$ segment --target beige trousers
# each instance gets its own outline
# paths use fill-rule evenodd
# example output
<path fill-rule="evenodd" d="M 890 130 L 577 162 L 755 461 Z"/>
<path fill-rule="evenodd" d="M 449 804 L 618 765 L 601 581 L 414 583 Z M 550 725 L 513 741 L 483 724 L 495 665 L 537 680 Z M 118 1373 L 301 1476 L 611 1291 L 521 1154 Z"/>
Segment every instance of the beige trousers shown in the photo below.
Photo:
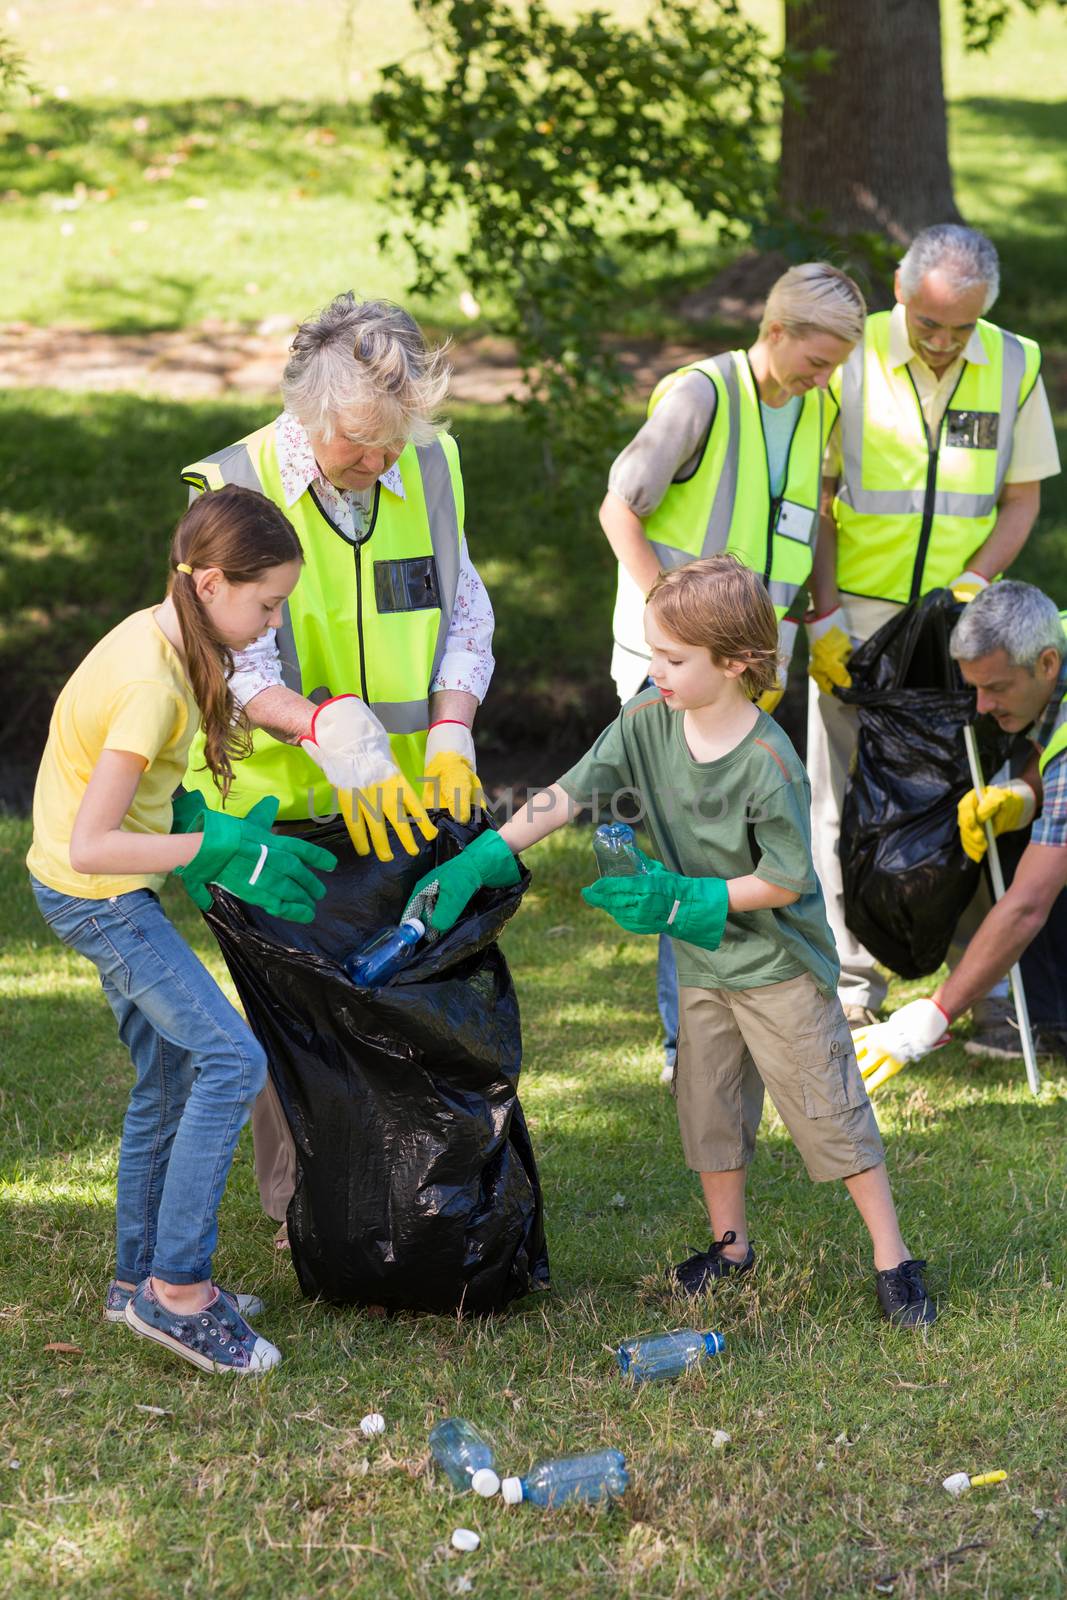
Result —
<path fill-rule="evenodd" d="M 295 1145 L 273 1082 L 268 1075 L 266 1084 L 254 1104 L 251 1118 L 253 1134 L 255 1175 L 263 1208 L 267 1215 L 278 1222 L 285 1221 L 288 1206 L 295 1189 L 296 1168 Z"/>

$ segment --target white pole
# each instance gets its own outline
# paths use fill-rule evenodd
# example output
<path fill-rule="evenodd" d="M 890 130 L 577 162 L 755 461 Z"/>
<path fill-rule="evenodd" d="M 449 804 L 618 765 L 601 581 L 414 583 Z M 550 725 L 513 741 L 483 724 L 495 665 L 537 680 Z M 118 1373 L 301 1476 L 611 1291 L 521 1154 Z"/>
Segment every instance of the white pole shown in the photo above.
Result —
<path fill-rule="evenodd" d="M 1033 1094 L 1039 1095 L 1041 1086 L 1020 965 L 1016 963 L 1011 968 L 1009 974 L 1028 1082 Z M 995 901 L 999 902 L 1005 894 L 1005 885 L 995 835 L 991 821 L 985 825 L 990 872 Z M 963 730 L 973 788 L 980 802 L 985 789 L 974 727 L 968 723 Z"/>

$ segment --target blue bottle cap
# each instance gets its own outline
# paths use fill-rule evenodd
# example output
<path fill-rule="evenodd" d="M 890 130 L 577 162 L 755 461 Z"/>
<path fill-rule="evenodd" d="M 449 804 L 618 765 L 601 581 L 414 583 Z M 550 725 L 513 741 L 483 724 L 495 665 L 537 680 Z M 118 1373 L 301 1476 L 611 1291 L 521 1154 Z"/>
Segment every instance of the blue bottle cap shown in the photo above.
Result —
<path fill-rule="evenodd" d="M 712 1355 L 721 1354 L 725 1347 L 725 1336 L 718 1332 L 705 1332 L 703 1336 L 706 1353 Z"/>

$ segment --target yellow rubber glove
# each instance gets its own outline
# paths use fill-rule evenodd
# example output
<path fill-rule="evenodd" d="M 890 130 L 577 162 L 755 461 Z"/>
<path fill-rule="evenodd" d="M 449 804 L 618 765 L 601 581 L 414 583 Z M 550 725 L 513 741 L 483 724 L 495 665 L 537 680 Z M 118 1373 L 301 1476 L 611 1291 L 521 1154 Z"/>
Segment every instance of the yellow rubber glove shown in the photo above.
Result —
<path fill-rule="evenodd" d="M 445 809 L 457 820 L 465 824 L 470 821 L 472 808 L 485 806 L 485 796 L 476 772 L 476 755 L 470 727 L 455 719 L 444 718 L 432 724 L 427 735 L 422 796 L 424 805 L 432 809 Z"/>
<path fill-rule="evenodd" d="M 785 618 L 779 621 L 778 638 L 778 668 L 776 685 L 764 691 L 757 701 L 758 708 L 768 714 L 773 714 L 783 697 L 787 686 L 789 665 L 792 657 L 799 624 L 791 619 Z"/>
<path fill-rule="evenodd" d="M 455 819 L 464 824 L 469 823 L 473 807 L 484 807 L 485 796 L 476 772 L 467 758 L 452 751 L 443 751 L 426 764 L 422 799 L 428 809 L 446 809 Z"/>
<path fill-rule="evenodd" d="M 846 665 L 853 649 L 843 609 L 838 607 L 822 616 L 808 615 L 805 620 L 809 649 L 809 675 L 822 693 L 831 694 L 835 687 L 849 688 L 852 681 Z"/>
<path fill-rule="evenodd" d="M 971 569 L 967 569 L 956 578 L 948 585 L 957 601 L 968 603 L 974 599 L 976 595 L 989 586 L 989 581 L 980 574 Z"/>
<path fill-rule="evenodd" d="M 388 829 L 392 829 L 406 853 L 413 856 L 418 854 L 419 846 L 414 839 L 411 823 L 415 824 L 426 841 L 432 840 L 438 831 L 427 815 L 412 784 L 397 770 L 394 775 L 368 789 L 339 791 L 339 804 L 354 848 L 359 855 L 374 853 L 382 862 L 394 860 Z"/>
<path fill-rule="evenodd" d="M 961 843 L 966 854 L 972 861 L 981 862 L 987 850 L 986 823 L 990 823 L 995 835 L 1025 827 L 1032 820 L 1036 807 L 1036 796 L 1024 780 L 1013 780 L 1006 785 L 986 787 L 980 802 L 975 790 L 971 789 L 959 801 L 957 811 L 958 826 Z"/>

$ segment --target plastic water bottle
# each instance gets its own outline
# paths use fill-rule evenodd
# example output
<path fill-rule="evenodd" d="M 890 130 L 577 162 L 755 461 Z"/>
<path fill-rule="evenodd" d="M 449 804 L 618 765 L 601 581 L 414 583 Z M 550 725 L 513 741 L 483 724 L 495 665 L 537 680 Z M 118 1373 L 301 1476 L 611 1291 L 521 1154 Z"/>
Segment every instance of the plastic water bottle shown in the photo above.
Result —
<path fill-rule="evenodd" d="M 725 1346 L 724 1336 L 717 1332 L 702 1332 L 683 1329 L 650 1337 L 625 1341 L 617 1350 L 617 1358 L 622 1375 L 633 1383 L 677 1377 L 709 1356 L 721 1354 Z"/>
<path fill-rule="evenodd" d="M 471 1423 L 461 1418 L 445 1418 L 432 1428 L 429 1435 L 431 1453 L 454 1487 L 461 1491 L 471 1490 L 483 1497 L 493 1496 L 500 1487 L 500 1480 L 494 1468 L 493 1448 L 478 1432 Z"/>
<path fill-rule="evenodd" d="M 347 974 L 354 983 L 363 987 L 381 986 L 406 965 L 413 949 L 425 934 L 425 925 L 420 919 L 412 917 L 401 923 L 397 928 L 385 930 L 375 935 L 365 944 L 347 957 L 343 964 Z"/>
<path fill-rule="evenodd" d="M 600 825 L 594 833 L 593 846 L 600 877 L 628 876 L 647 872 L 646 868 L 638 852 L 633 828 L 627 823 L 613 823 Z"/>
<path fill-rule="evenodd" d="M 596 1453 L 540 1462 L 535 1465 L 525 1477 L 516 1476 L 505 1478 L 500 1486 L 505 1503 L 516 1504 L 528 1500 L 541 1507 L 553 1507 L 568 1501 L 599 1502 L 624 1494 L 630 1483 L 624 1456 L 616 1450 L 605 1450 Z"/>

